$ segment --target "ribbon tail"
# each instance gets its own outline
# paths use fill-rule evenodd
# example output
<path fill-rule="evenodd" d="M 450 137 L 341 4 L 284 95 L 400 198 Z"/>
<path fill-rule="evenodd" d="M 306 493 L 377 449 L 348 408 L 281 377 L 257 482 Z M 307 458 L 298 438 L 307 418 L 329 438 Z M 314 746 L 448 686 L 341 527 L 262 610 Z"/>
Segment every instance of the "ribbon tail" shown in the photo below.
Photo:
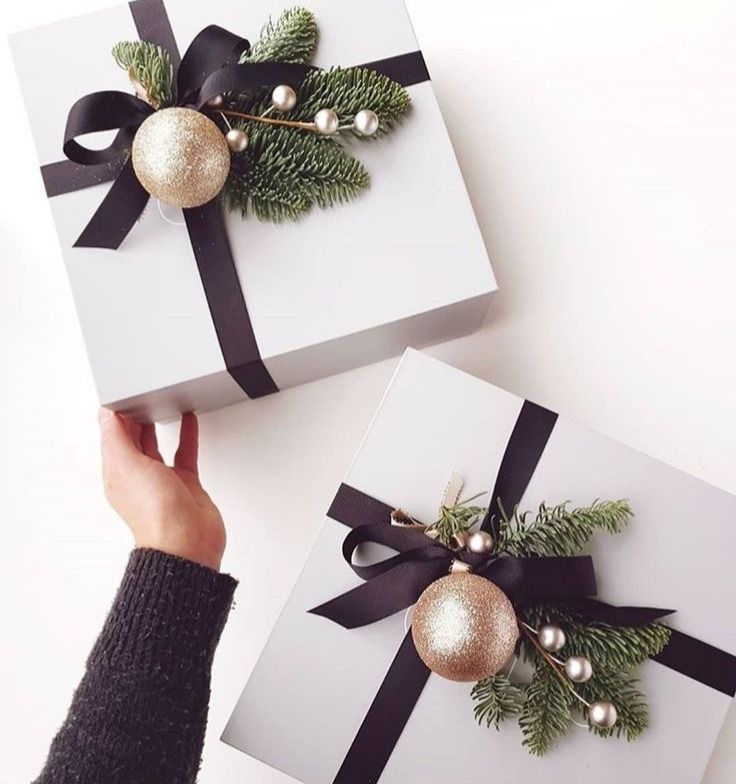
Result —
<path fill-rule="evenodd" d="M 405 636 L 334 780 L 334 784 L 374 784 L 379 781 L 384 768 L 414 708 L 430 675 L 430 671 L 417 655 L 410 630 Z"/>
<path fill-rule="evenodd" d="M 210 311 L 228 372 L 250 398 L 256 398 L 279 391 L 262 359 L 259 351 L 229 242 L 222 209 L 217 198 L 200 207 L 183 210 L 190 239 Z"/>
<path fill-rule="evenodd" d="M 582 598 L 569 602 L 571 609 L 579 614 L 583 622 L 592 623 L 596 622 L 619 627 L 629 626 L 633 627 L 651 624 L 668 615 L 673 614 L 676 610 L 659 608 L 611 605 L 593 598 Z"/>
<path fill-rule="evenodd" d="M 74 244 L 74 247 L 117 249 L 140 217 L 149 199 L 149 195 L 141 185 L 134 172 L 130 158 L 123 167 L 120 173 L 84 230 Z"/>

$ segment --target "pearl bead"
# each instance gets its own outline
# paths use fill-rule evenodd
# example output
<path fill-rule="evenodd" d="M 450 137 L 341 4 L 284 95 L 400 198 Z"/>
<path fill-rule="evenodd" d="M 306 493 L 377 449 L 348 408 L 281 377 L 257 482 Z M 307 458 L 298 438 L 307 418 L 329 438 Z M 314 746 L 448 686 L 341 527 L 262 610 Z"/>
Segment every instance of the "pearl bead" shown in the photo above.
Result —
<path fill-rule="evenodd" d="M 538 639 L 543 648 L 551 652 L 556 652 L 560 650 L 564 647 L 566 640 L 564 632 L 560 627 L 554 624 L 546 624 L 539 629 L 538 634 Z"/>
<path fill-rule="evenodd" d="M 571 656 L 564 662 L 564 670 L 570 680 L 576 683 L 582 683 L 586 682 L 592 677 L 593 669 L 589 660 L 583 656 Z"/>
<path fill-rule="evenodd" d="M 207 101 L 207 106 L 213 109 L 217 109 L 221 108 L 224 104 L 224 99 L 223 95 L 219 94 L 214 96 Z"/>
<path fill-rule="evenodd" d="M 379 125 L 379 119 L 376 113 L 369 109 L 361 109 L 355 116 L 353 122 L 353 127 L 356 132 L 364 136 L 371 136 L 377 132 Z"/>
<path fill-rule="evenodd" d="M 248 136 L 244 130 L 237 128 L 231 128 L 226 134 L 226 139 L 230 150 L 234 153 L 241 153 L 247 148 L 249 141 Z"/>
<path fill-rule="evenodd" d="M 617 720 L 617 711 L 614 705 L 607 701 L 598 701 L 591 704 L 588 709 L 588 718 L 590 723 L 601 728 L 608 729 L 614 726 Z"/>
<path fill-rule="evenodd" d="M 273 89 L 271 96 L 271 105 L 277 110 L 283 112 L 287 112 L 293 109 L 296 105 L 297 101 L 297 97 L 296 93 L 292 87 L 288 85 L 279 85 Z"/>
<path fill-rule="evenodd" d="M 467 542 L 468 551 L 469 550 L 474 553 L 479 554 L 489 553 L 493 546 L 493 541 L 492 537 L 487 531 L 479 530 L 469 535 Z"/>
<path fill-rule="evenodd" d="M 325 108 L 318 111 L 314 118 L 314 122 L 318 132 L 324 135 L 331 135 L 337 132 L 339 125 L 339 119 L 334 110 Z"/>

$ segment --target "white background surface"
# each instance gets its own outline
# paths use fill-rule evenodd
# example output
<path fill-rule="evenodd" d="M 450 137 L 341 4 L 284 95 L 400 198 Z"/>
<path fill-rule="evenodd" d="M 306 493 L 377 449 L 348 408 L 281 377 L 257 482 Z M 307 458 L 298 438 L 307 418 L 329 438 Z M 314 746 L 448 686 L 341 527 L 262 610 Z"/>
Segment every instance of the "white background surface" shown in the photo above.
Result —
<path fill-rule="evenodd" d="M 481 333 L 431 350 L 434 354 L 723 487 L 736 492 L 736 267 L 736 59 L 733 55 L 736 11 L 731 3 L 624 0 L 614 3 L 454 0 L 452 8 L 425 0 L 408 1 L 502 290 Z M 0 188 L 0 343 L 2 378 L 0 389 L 0 490 L 5 561 L 0 576 L 3 628 L 0 680 L 0 781 L 29 781 L 39 769 L 116 587 L 130 544 L 125 530 L 104 504 L 98 473 L 95 396 L 7 47 L 1 46 L 0 67 L 4 99 Z M 273 784 L 287 779 L 216 741 L 316 534 L 324 513 L 394 366 L 388 362 L 203 416 L 203 473 L 229 524 L 230 544 L 225 566 L 242 580 L 237 605 L 223 637 L 214 672 L 211 726 L 200 782 L 240 781 Z M 3 33 L 102 6 L 100 0 L 39 1 L 2 9 Z M 709 784 L 731 782 L 736 774 L 736 713 L 733 709 L 704 780 Z M 252 558 L 262 546 L 280 546 L 280 562 Z M 162 440 L 171 445 L 174 430 L 167 426 Z"/>

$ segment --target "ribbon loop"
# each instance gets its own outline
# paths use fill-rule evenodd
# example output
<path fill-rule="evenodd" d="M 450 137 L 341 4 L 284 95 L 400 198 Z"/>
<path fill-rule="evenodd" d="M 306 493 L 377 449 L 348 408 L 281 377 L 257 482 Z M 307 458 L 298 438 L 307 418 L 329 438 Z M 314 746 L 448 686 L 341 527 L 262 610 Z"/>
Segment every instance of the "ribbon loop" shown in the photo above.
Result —
<path fill-rule="evenodd" d="M 421 529 L 404 528 L 380 523 L 358 526 L 350 531 L 343 542 L 343 558 L 365 583 L 309 611 L 327 618 L 347 628 L 364 626 L 387 617 L 414 604 L 425 589 L 433 582 L 449 573 L 452 562 L 458 558 L 469 565 L 473 572 L 497 584 L 516 605 L 532 601 L 549 602 L 563 600 L 574 603 L 596 594 L 596 585 L 592 560 L 589 556 L 537 558 L 524 558 L 453 551 L 425 535 Z M 395 555 L 367 565 L 353 563 L 353 557 L 360 546 L 368 543 L 388 547 L 396 551 Z"/>
<path fill-rule="evenodd" d="M 189 99 L 192 94 L 197 92 L 211 73 L 227 63 L 237 63 L 243 53 L 250 48 L 249 41 L 217 25 L 209 25 L 199 32 L 192 41 L 183 56 L 177 72 L 176 82 L 177 90 L 177 102 L 181 105 L 188 102 L 195 103 Z"/>
<path fill-rule="evenodd" d="M 101 91 L 84 96 L 76 101 L 69 113 L 64 134 L 63 151 L 70 160 L 85 165 L 94 165 L 113 161 L 128 153 L 135 131 L 147 116 L 154 111 L 150 105 L 133 95 L 118 91 Z M 117 129 L 120 131 L 106 148 L 96 150 L 87 148 L 77 142 L 75 138 L 86 134 Z"/>

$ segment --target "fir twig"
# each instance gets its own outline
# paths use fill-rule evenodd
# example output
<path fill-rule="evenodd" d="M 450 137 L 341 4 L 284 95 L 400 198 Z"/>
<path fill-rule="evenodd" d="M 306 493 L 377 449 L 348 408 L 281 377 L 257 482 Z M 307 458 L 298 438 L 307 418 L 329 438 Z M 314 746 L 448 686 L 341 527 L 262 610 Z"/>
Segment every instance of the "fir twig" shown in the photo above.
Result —
<path fill-rule="evenodd" d="M 294 119 L 311 121 L 318 110 L 324 108 L 332 108 L 338 115 L 342 124 L 350 124 L 359 110 L 366 108 L 372 109 L 379 116 L 379 127 L 375 137 L 389 132 L 410 108 L 410 97 L 403 86 L 384 75 L 365 68 L 356 67 L 342 68 L 336 67 L 328 70 L 317 70 L 309 73 L 299 88 L 296 108 L 288 116 Z"/>
<path fill-rule="evenodd" d="M 476 703 L 474 710 L 474 715 L 479 724 L 485 723 L 487 727 L 493 726 L 498 730 L 502 721 L 519 714 L 521 710 L 523 699 L 523 693 L 520 687 L 510 681 L 506 675 L 496 675 L 477 682 L 471 690 L 471 697 Z"/>
<path fill-rule="evenodd" d="M 525 608 L 520 612 L 526 622 L 536 628 L 546 623 L 562 623 L 565 629 L 566 641 L 564 650 L 566 656 L 581 655 L 589 659 L 597 669 L 628 671 L 647 659 L 660 653 L 666 646 L 671 636 L 671 629 L 660 624 L 649 624 L 637 627 L 618 627 L 600 623 L 581 624 L 575 620 L 575 613 L 564 608 L 547 606 L 534 606 Z"/>
<path fill-rule="evenodd" d="M 159 45 L 145 41 L 123 41 L 116 43 L 112 50 L 112 54 L 117 64 L 127 71 L 137 96 L 148 103 L 156 110 L 169 106 L 173 103 L 173 67 L 169 52 Z"/>
<path fill-rule="evenodd" d="M 440 518 L 426 528 L 426 533 L 448 547 L 456 548 L 463 537 L 485 512 L 485 508 L 473 505 L 469 502 L 480 496 L 476 496 L 465 501 L 461 501 L 451 506 L 443 506 L 440 510 Z"/>
<path fill-rule="evenodd" d="M 590 724 L 590 730 L 599 736 L 606 737 L 614 736 L 619 737 L 624 736 L 629 742 L 635 739 L 647 728 L 649 721 L 649 712 L 645 697 L 636 686 L 636 680 L 621 672 L 598 669 L 588 682 L 579 686 L 578 691 L 587 701 L 606 700 L 612 702 L 617 709 L 617 721 L 612 728 L 604 728 Z"/>
<path fill-rule="evenodd" d="M 571 709 L 574 698 L 569 689 L 560 681 L 551 667 L 539 657 L 539 661 L 534 672 L 532 679 L 525 692 L 525 697 L 519 720 L 519 725 L 522 731 L 523 739 L 522 743 L 536 756 L 542 756 L 567 732 L 572 718 Z"/>
<path fill-rule="evenodd" d="M 224 203 L 232 210 L 240 210 L 244 216 L 252 213 L 260 219 L 276 222 L 298 219 L 314 206 L 328 207 L 351 200 L 369 184 L 369 175 L 364 166 L 332 140 L 283 128 L 266 128 L 255 123 L 244 123 L 250 138 L 250 145 L 245 154 L 234 157 L 230 175 L 223 192 Z"/>
<path fill-rule="evenodd" d="M 607 501 L 596 500 L 590 506 L 570 509 L 569 501 L 551 507 L 542 502 L 533 520 L 529 512 L 520 513 L 515 509 L 511 517 L 504 515 L 496 550 L 518 556 L 540 555 L 545 556 L 569 556 L 579 553 L 598 529 L 613 534 L 619 533 L 634 515 L 627 500 Z"/>
<path fill-rule="evenodd" d="M 284 11 L 274 23 L 270 18 L 262 28 L 259 39 L 250 49 L 241 56 L 240 62 L 258 62 L 271 61 L 295 63 L 307 63 L 313 55 L 318 40 L 318 30 L 314 14 L 305 8 L 295 7 Z"/>

